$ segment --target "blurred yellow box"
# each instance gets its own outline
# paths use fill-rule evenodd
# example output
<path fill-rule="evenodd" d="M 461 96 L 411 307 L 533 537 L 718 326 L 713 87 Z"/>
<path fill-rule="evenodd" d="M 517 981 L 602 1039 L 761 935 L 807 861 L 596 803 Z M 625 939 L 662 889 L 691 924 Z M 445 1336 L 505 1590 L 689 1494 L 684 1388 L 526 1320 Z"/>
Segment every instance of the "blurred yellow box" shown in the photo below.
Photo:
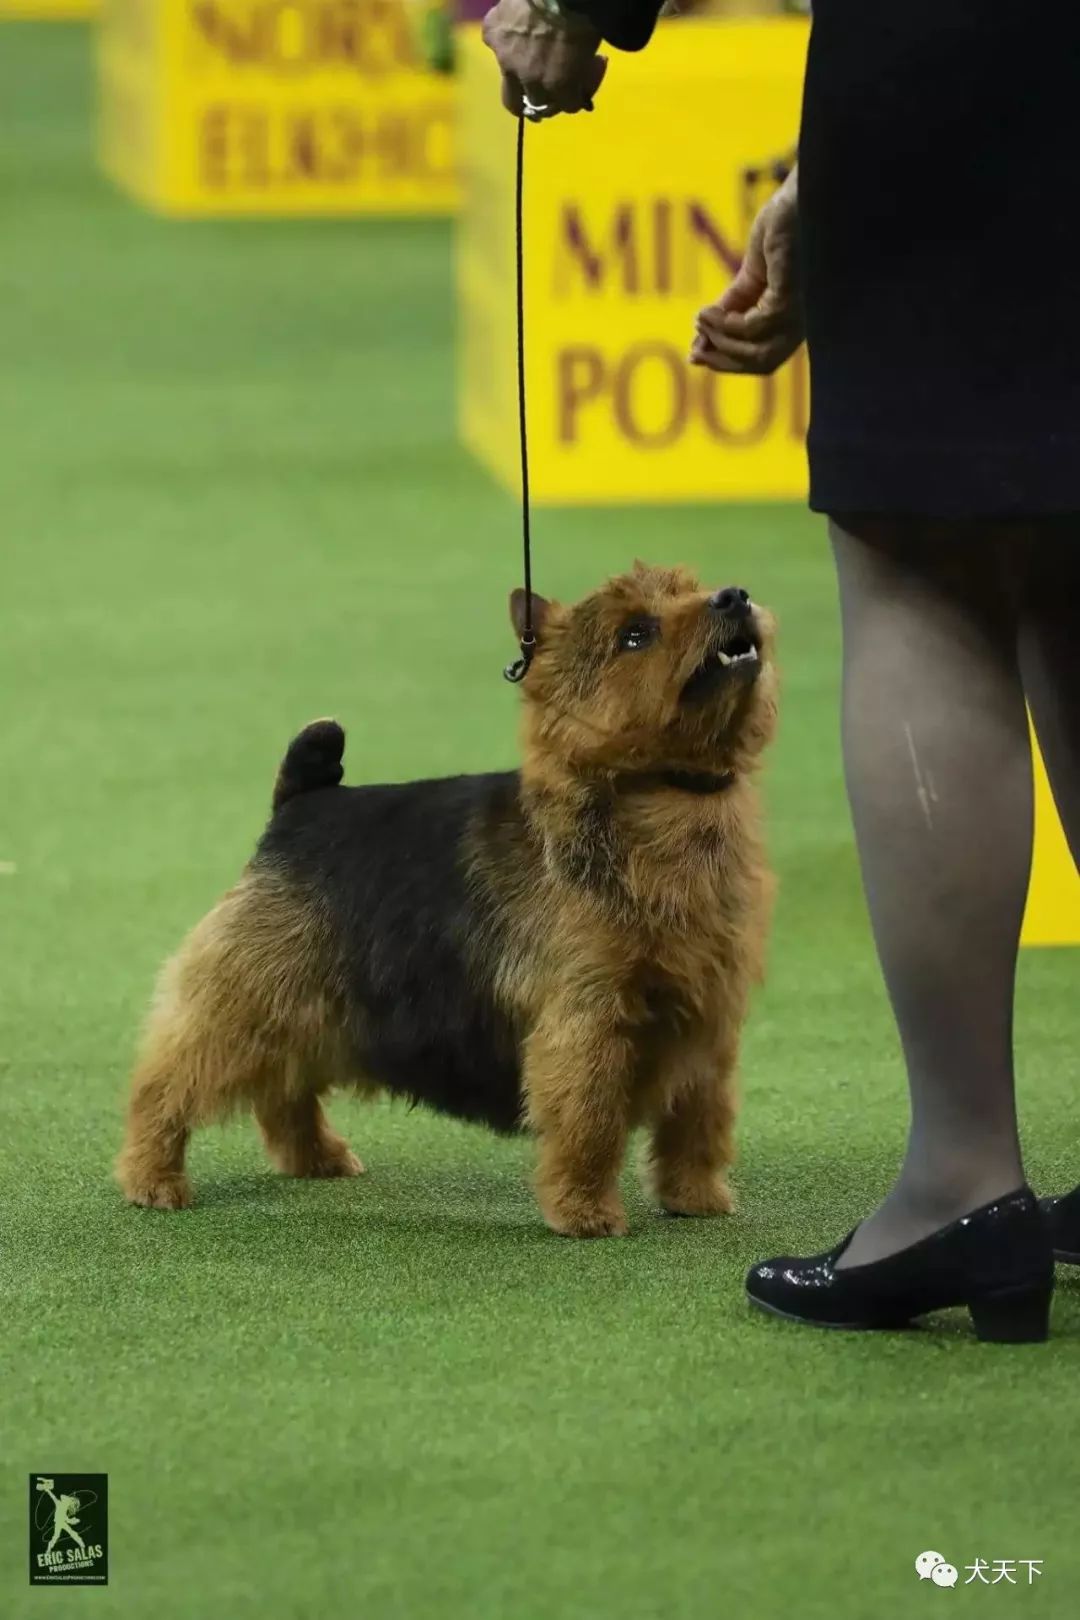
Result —
<path fill-rule="evenodd" d="M 453 82 L 421 64 L 408 0 L 101 0 L 99 149 L 103 168 L 125 189 L 153 209 L 175 216 L 438 214 L 450 211 L 456 200 Z"/>
<path fill-rule="evenodd" d="M 689 19 L 663 22 L 646 52 L 614 56 L 593 113 L 529 126 L 526 132 L 525 241 L 529 399 L 534 491 L 539 502 L 656 502 L 804 497 L 807 486 L 805 439 L 809 400 L 805 355 L 771 378 L 721 377 L 685 364 L 697 309 L 727 286 L 741 258 L 750 221 L 796 142 L 808 28 L 804 18 L 776 18 L 737 22 Z M 460 322 L 459 422 L 465 443 L 505 485 L 516 489 L 518 455 L 514 387 L 513 223 L 514 125 L 498 103 L 491 58 L 475 29 L 460 29 L 458 46 L 463 70 L 460 132 L 463 184 L 457 255 Z"/>
<path fill-rule="evenodd" d="M 0 18 L 29 19 L 48 19 L 65 20 L 89 17 L 99 9 L 99 0 L 0 0 Z"/>
<path fill-rule="evenodd" d="M 1080 882 L 1057 813 L 1045 768 L 1036 745 L 1035 752 L 1035 855 L 1023 932 L 1023 943 L 1027 945 L 1051 945 L 1080 944 Z"/>

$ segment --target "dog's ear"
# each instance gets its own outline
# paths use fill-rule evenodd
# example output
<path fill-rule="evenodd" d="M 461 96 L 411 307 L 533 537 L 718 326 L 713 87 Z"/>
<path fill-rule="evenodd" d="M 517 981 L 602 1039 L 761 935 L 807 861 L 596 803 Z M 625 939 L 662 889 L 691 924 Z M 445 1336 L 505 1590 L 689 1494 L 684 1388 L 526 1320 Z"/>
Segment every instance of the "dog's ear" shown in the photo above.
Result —
<path fill-rule="evenodd" d="M 516 588 L 510 595 L 510 619 L 519 642 L 525 632 L 526 622 L 526 593 L 522 588 Z M 545 623 L 553 604 L 543 597 L 533 593 L 532 598 L 532 626 L 537 642 L 541 640 Z"/>

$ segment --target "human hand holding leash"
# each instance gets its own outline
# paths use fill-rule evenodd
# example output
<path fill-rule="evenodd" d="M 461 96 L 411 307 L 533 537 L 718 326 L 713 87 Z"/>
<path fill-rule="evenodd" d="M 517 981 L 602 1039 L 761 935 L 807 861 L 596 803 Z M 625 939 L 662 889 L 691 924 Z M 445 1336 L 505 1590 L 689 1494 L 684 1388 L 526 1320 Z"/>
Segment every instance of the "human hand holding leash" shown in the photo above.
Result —
<path fill-rule="evenodd" d="M 777 371 L 796 351 L 805 337 L 797 281 L 797 167 L 761 209 L 752 227 L 746 254 L 737 276 L 718 300 L 700 311 L 690 355 L 691 363 L 719 372 L 765 375 Z"/>
<path fill-rule="evenodd" d="M 502 103 L 515 117 L 523 112 L 536 120 L 591 109 L 592 100 L 607 71 L 607 57 L 598 54 L 602 35 L 585 17 L 562 9 L 555 0 L 499 0 L 485 16 L 482 30 L 485 43 L 493 51 L 502 74 Z"/>

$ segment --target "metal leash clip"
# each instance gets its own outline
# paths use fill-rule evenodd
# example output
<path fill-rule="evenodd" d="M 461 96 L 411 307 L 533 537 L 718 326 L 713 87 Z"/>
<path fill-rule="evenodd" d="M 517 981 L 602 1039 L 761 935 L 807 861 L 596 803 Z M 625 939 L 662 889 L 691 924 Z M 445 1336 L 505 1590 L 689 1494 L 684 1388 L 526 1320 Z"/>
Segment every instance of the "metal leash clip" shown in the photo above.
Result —
<path fill-rule="evenodd" d="M 520 683 L 524 678 L 531 664 L 537 643 L 535 635 L 529 630 L 522 636 L 520 644 L 522 656 L 509 665 L 505 667 L 503 673 L 506 680 L 514 684 Z"/>

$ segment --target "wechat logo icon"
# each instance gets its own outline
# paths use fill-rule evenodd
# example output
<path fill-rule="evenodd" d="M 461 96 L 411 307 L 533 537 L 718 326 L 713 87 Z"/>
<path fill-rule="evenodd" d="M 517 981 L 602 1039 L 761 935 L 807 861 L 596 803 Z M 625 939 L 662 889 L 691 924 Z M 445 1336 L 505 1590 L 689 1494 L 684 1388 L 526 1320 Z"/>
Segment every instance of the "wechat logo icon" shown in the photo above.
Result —
<path fill-rule="evenodd" d="M 927 1549 L 915 1559 L 915 1568 L 920 1580 L 929 1580 L 939 1587 L 953 1587 L 958 1581 L 958 1570 L 952 1565 L 938 1552 Z"/>

